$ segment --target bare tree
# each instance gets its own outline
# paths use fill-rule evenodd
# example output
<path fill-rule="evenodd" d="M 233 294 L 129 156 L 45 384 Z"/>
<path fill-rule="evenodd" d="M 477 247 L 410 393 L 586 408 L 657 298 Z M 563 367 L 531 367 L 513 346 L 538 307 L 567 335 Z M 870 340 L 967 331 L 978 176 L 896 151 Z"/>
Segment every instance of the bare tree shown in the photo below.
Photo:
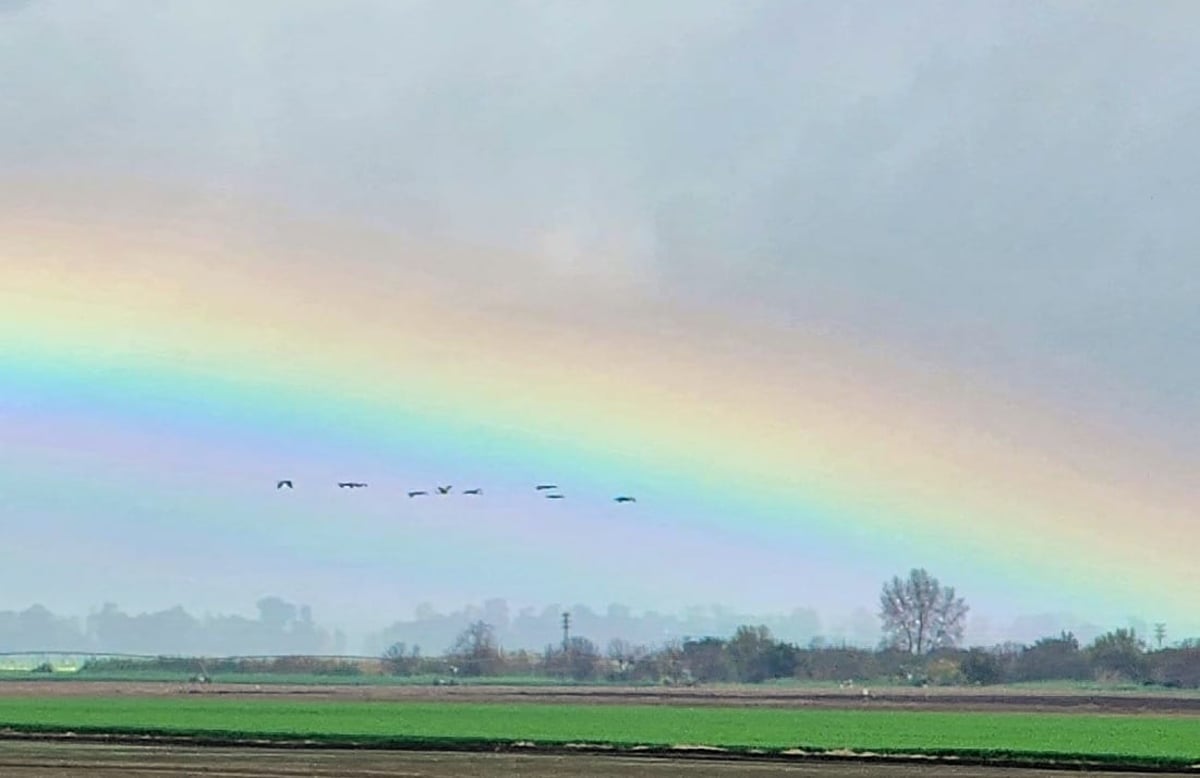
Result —
<path fill-rule="evenodd" d="M 880 616 L 887 643 L 897 649 L 919 655 L 944 647 L 953 647 L 961 641 L 968 607 L 962 598 L 956 597 L 954 587 L 944 587 L 924 569 L 912 569 L 905 580 L 897 576 L 883 585 Z"/>
<path fill-rule="evenodd" d="M 579 681 L 590 680 L 596 677 L 601 657 L 599 650 L 593 642 L 584 637 L 578 636 L 572 636 L 569 640 L 565 657 L 567 671 L 573 679 Z"/>
<path fill-rule="evenodd" d="M 480 620 L 471 624 L 458 636 L 448 655 L 463 666 L 464 675 L 491 675 L 497 672 L 501 663 L 501 656 L 496 640 L 493 626 Z"/>

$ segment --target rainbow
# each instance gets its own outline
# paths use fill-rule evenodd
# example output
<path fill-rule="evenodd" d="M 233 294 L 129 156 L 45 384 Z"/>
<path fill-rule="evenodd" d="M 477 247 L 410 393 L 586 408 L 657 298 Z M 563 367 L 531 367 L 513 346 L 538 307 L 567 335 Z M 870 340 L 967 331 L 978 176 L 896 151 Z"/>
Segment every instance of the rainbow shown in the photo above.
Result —
<path fill-rule="evenodd" d="M 139 538 L 123 506 L 151 494 L 160 533 L 181 532 L 199 522 L 210 532 L 248 538 L 283 571 L 329 561 L 372 564 L 408 551 L 411 579 L 481 597 L 529 577 L 581 593 L 675 603 L 728 594 L 743 604 L 808 604 L 837 589 L 871 609 L 881 578 L 923 564 L 986 610 L 1075 610 L 1109 619 L 1196 620 L 1197 489 L 1173 474 L 1186 468 L 1145 441 L 1072 419 L 1052 407 L 889 349 L 800 327 L 783 330 L 725 312 L 662 303 L 650 293 L 571 292 L 567 284 L 527 290 L 506 282 L 504 268 L 522 259 L 334 234 L 301 226 L 272 237 L 208 224 L 159 226 L 17 214 L 6 216 L 0 262 L 0 429 L 6 438 L 0 487 L 17 495 L 18 518 L 65 528 L 89 519 L 128 533 L 128 564 L 151 564 Z M 373 484 L 353 533 L 331 533 L 327 518 L 347 513 L 345 495 L 323 494 L 307 503 L 269 491 L 279 474 L 313 483 L 359 476 Z M 404 488 L 445 477 L 485 487 L 489 509 L 397 502 Z M 580 500 L 552 508 L 532 500 L 524 486 L 547 477 L 567 482 Z M 640 496 L 635 511 L 612 505 L 609 496 L 625 490 Z M 70 496 L 40 497 L 56 483 L 71 483 Z M 416 536 L 438 520 L 440 545 Z"/>

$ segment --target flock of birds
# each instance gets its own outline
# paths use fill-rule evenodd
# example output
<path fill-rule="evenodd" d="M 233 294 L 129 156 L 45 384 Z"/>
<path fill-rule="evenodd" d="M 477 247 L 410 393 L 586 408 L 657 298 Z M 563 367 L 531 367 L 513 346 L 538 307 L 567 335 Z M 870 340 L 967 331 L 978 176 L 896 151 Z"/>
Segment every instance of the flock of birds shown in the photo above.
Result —
<path fill-rule="evenodd" d="M 533 488 L 546 499 L 559 500 L 566 499 L 564 495 L 556 484 L 538 484 Z M 346 481 L 337 483 L 338 488 L 345 489 L 356 489 L 368 487 L 367 483 Z M 276 489 L 294 489 L 294 482 L 288 478 L 277 481 Z M 617 495 L 612 501 L 619 503 L 629 503 L 636 502 L 636 498 L 628 495 Z M 431 495 L 430 492 L 423 490 L 414 490 L 406 492 L 409 499 Z M 435 486 L 437 495 L 449 495 L 453 489 L 453 485 Z M 478 496 L 482 494 L 482 489 L 477 487 L 463 490 L 462 495 Z"/>

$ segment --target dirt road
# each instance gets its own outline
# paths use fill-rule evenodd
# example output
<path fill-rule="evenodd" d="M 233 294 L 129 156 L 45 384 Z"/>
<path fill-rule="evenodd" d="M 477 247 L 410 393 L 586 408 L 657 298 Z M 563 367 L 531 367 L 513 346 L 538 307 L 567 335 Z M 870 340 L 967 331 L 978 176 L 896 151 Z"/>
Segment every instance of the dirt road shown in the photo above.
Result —
<path fill-rule="evenodd" d="M 794 763 L 629 757 L 402 752 L 200 748 L 25 742 L 0 742 L 0 774 L 8 778 L 58 778 L 90 776 L 131 776 L 135 778 L 158 778 L 168 776 L 201 776 L 208 778 L 376 778 L 391 776 L 414 778 L 484 778 L 515 776 L 527 778 L 553 778 L 567 774 L 612 778 L 715 778 L 719 776 L 778 776 L 846 778 L 918 778 L 1061 778 L 1065 773 L 1037 770 L 939 765 L 900 765 L 814 762 Z M 1134 773 L 1089 773 L 1100 778 L 1143 775 Z"/>

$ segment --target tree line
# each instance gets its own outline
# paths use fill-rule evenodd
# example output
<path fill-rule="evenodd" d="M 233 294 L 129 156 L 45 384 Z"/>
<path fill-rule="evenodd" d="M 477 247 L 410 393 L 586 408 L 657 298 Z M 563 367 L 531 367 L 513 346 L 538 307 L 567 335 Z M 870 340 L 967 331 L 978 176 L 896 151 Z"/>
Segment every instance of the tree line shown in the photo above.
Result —
<path fill-rule="evenodd" d="M 1164 648 L 1165 625 L 1157 625 L 1152 647 L 1132 629 L 1111 630 L 1086 643 L 1068 631 L 1027 643 L 1006 643 L 990 647 L 961 648 L 968 607 L 962 597 L 921 568 L 883 582 L 874 634 L 883 638 L 874 650 L 820 638 L 780 639 L 776 626 L 791 637 L 815 627 L 815 614 L 800 609 L 772 622 L 730 622 L 736 613 L 723 609 L 691 609 L 679 620 L 651 612 L 638 617 L 623 606 L 612 606 L 603 614 L 571 608 L 572 635 L 564 642 L 544 642 L 558 630 L 562 609 L 524 610 L 512 617 L 504 600 L 488 600 L 483 607 L 444 616 L 422 606 L 413 622 L 394 624 L 393 640 L 369 651 L 376 659 L 337 662 L 326 655 L 345 654 L 345 637 L 315 624 L 310 609 L 272 596 L 257 601 L 258 618 L 234 616 L 193 617 L 181 608 L 133 615 L 108 604 L 84 620 L 57 617 L 39 605 L 20 612 L 0 612 L 0 651 L 123 653 L 157 655 L 163 671 L 207 667 L 216 672 L 351 674 L 380 672 L 452 681 L 456 678 L 518 676 L 635 683 L 759 682 L 786 678 L 847 683 L 984 684 L 1047 680 L 1131 682 L 1200 687 L 1200 641 L 1184 641 Z M 505 650 L 513 638 L 528 646 L 531 633 L 541 636 L 543 650 Z M 281 657 L 268 660 L 244 659 L 186 661 L 181 654 L 197 657 Z M 435 654 L 424 654 L 415 636 L 430 637 Z M 104 671 L 118 668 L 98 659 L 90 669 Z M 143 659 L 130 660 L 139 668 L 150 668 Z"/>
<path fill-rule="evenodd" d="M 883 639 L 878 650 L 827 646 L 817 639 L 805 647 L 775 638 L 766 625 L 741 625 L 729 638 L 707 637 L 670 641 L 656 649 L 614 638 L 602 653 L 587 637 L 566 638 L 561 646 L 548 645 L 542 653 L 501 650 L 494 625 L 479 619 L 463 630 L 443 657 L 423 660 L 418 649 L 397 641 L 384 652 L 383 660 L 392 673 L 407 674 L 448 671 L 454 676 L 557 676 L 582 681 L 693 683 L 733 682 L 754 683 L 789 678 L 813 681 L 905 683 L 919 685 L 977 685 L 1046 680 L 1132 682 L 1178 687 L 1200 687 L 1200 643 L 1188 641 L 1163 649 L 1161 631 L 1154 651 L 1131 629 L 1112 630 L 1083 647 L 1070 631 L 1038 640 L 1031 645 L 1008 643 L 988 648 L 960 648 L 969 607 L 963 598 L 924 569 L 912 569 L 905 578 L 896 576 L 882 585 L 878 615 Z"/>
<path fill-rule="evenodd" d="M 855 644 L 872 643 L 878 639 L 878 623 L 868 609 L 862 607 L 845 624 L 823 624 L 815 609 L 797 607 L 786 612 L 773 614 L 750 613 L 717 605 L 692 606 L 675 613 L 651 610 L 637 611 L 627 605 L 613 603 L 598 610 L 581 603 L 551 603 L 538 607 L 511 607 L 503 598 L 490 598 L 479 604 L 469 604 L 459 609 L 442 612 L 427 604 L 417 605 L 412 615 L 367 636 L 363 643 L 364 653 L 377 655 L 396 642 L 425 646 L 440 652 L 452 645 L 467 625 L 482 621 L 491 625 L 498 642 L 508 648 L 524 648 L 538 652 L 560 631 L 562 612 L 570 612 L 573 628 L 603 646 L 614 638 L 649 645 L 684 636 L 730 634 L 742 623 L 766 624 L 777 635 L 802 643 L 822 634 Z"/>
<path fill-rule="evenodd" d="M 732 682 L 755 683 L 784 679 L 851 684 L 895 684 L 921 686 L 987 685 L 1051 680 L 1154 684 L 1178 688 L 1200 688 L 1200 641 L 1185 641 L 1175 647 L 1152 649 L 1132 630 L 1116 629 L 1083 646 L 1070 632 L 1041 639 L 1030 645 L 1008 643 L 986 648 L 935 647 L 921 654 L 894 645 L 873 649 L 823 645 L 819 639 L 804 647 L 776 639 L 767 626 L 741 625 L 732 636 L 686 639 L 651 648 L 614 639 L 603 650 L 582 635 L 535 653 L 527 650 L 505 651 L 497 644 L 493 627 L 482 621 L 470 625 L 444 654 L 424 657 L 419 647 L 396 642 L 381 657 L 387 673 L 409 676 L 433 675 L 452 683 L 455 678 L 532 677 L 591 682 L 678 684 L 683 685 Z"/>

